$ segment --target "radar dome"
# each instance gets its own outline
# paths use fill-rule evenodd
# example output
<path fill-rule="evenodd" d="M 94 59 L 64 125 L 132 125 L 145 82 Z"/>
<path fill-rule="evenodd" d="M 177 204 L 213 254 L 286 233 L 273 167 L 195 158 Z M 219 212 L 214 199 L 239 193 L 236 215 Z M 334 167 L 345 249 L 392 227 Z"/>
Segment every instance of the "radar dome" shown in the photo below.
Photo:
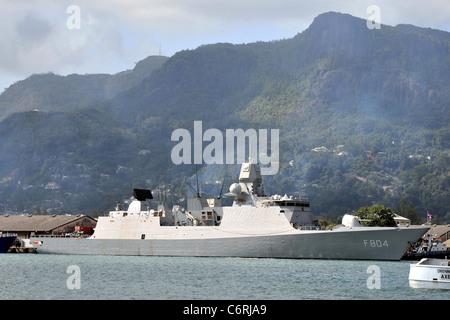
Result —
<path fill-rule="evenodd" d="M 236 195 L 239 195 L 240 194 L 242 190 L 240 184 L 236 183 L 233 183 L 230 187 L 230 193 L 232 193 Z"/>

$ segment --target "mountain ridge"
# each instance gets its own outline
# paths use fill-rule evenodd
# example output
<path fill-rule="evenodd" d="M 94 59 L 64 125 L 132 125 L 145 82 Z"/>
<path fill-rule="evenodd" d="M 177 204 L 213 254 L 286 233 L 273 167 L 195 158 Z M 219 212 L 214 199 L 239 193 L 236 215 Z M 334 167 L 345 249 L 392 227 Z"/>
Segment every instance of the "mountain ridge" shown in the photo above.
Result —
<path fill-rule="evenodd" d="M 106 198 L 123 197 L 134 187 L 170 186 L 171 198 L 174 203 L 186 197 L 186 183 L 196 169 L 188 165 L 175 166 L 170 159 L 170 151 L 175 144 L 170 138 L 172 131 L 178 128 L 192 129 L 194 120 L 202 120 L 204 129 L 216 128 L 222 131 L 228 128 L 280 129 L 280 170 L 277 175 L 266 177 L 269 192 L 285 192 L 309 196 L 318 212 L 324 215 L 337 216 L 374 202 L 395 206 L 403 199 L 413 202 L 419 210 L 429 209 L 442 218 L 448 216 L 450 181 L 448 171 L 450 161 L 449 98 L 450 33 L 415 27 L 381 25 L 381 29 L 368 30 L 365 20 L 345 14 L 327 13 L 315 18 L 308 29 L 289 39 L 238 45 L 224 43 L 205 45 L 193 50 L 180 51 L 153 70 L 134 85 L 95 103 L 66 111 L 16 113 L 0 122 L 0 164 L 0 196 L 12 199 L 3 206 L 3 212 L 20 199 L 24 205 L 19 210 L 31 210 L 38 205 L 49 209 L 77 211 L 91 208 L 107 210 Z M 217 174 L 207 166 L 202 169 L 203 179 L 214 180 L 235 174 L 235 166 L 216 166 Z M 55 182 L 60 189 L 44 189 L 49 182 Z M 22 199 L 32 194 L 36 202 Z"/>
<path fill-rule="evenodd" d="M 132 70 L 123 71 L 113 75 L 107 74 L 72 74 L 65 76 L 57 75 L 51 72 L 44 74 L 34 74 L 27 78 L 17 82 L 8 87 L 0 96 L 0 120 L 4 119 L 10 114 L 16 112 L 37 110 L 44 111 L 68 111 L 88 107 L 112 98 L 119 93 L 130 89 L 138 84 L 151 74 L 155 70 L 159 68 L 169 58 L 162 56 L 150 56 L 138 62 Z M 58 98 L 60 99 L 55 99 L 55 91 L 59 93 Z"/>

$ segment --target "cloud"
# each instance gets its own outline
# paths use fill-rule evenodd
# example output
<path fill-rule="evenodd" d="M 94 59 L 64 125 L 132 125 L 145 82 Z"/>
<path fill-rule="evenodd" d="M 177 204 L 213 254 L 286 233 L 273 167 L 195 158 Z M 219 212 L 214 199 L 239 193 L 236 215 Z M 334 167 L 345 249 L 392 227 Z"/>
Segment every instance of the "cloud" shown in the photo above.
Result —
<path fill-rule="evenodd" d="M 53 4 L 49 1 L 20 1 L 10 2 L 2 8 L 0 15 L 0 70 L 3 79 L 8 78 L 22 79 L 34 73 L 43 73 L 51 71 L 60 74 L 109 72 L 118 68 L 125 68 L 124 64 L 118 66 L 118 61 L 126 60 L 123 44 L 123 36 L 121 32 L 118 17 L 102 15 L 101 10 L 90 10 L 87 5 L 81 15 L 82 29 L 69 29 L 66 22 L 70 15 L 66 13 L 67 6 Z M 129 68 L 131 61 L 126 61 Z M 3 81 L 2 85 L 7 86 Z"/>
<path fill-rule="evenodd" d="M 366 10 L 373 0 L 350 0 L 346 1 L 324 0 L 314 2 L 305 0 L 102 0 L 79 0 L 72 2 L 45 0 L 18 0 L 12 1 L 0 0 L 1 5 L 0 18 L 0 90 L 15 81 L 25 78 L 34 73 L 53 72 L 58 74 L 81 73 L 113 73 L 132 68 L 134 63 L 150 55 L 159 53 L 160 47 L 163 54 L 170 56 L 180 50 L 193 49 L 203 44 L 222 42 L 243 43 L 274 40 L 291 37 L 307 28 L 316 16 L 324 12 L 337 11 L 364 18 L 370 15 Z M 439 28 L 450 31 L 450 9 L 445 0 L 419 0 L 399 1 L 377 0 L 381 13 L 381 23 L 391 25 L 407 23 L 425 27 Z M 71 29 L 66 26 L 70 15 L 66 11 L 69 5 L 76 4 L 80 9 L 81 29 Z"/>
<path fill-rule="evenodd" d="M 34 42 L 43 40 L 49 35 L 52 29 L 50 23 L 44 20 L 39 17 L 34 16 L 30 14 L 28 14 L 16 25 L 16 29 L 18 37 L 30 43 L 34 43 Z"/>

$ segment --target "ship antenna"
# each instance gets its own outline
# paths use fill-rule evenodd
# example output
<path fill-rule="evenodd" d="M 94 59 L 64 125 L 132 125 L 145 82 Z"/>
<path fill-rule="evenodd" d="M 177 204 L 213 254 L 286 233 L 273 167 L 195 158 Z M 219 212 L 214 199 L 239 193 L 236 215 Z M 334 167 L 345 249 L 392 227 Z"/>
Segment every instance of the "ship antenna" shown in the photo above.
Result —
<path fill-rule="evenodd" d="M 187 182 L 187 183 L 194 193 L 196 193 L 198 197 L 200 197 L 200 193 L 199 195 L 198 191 L 195 190 L 189 182 Z"/>
<path fill-rule="evenodd" d="M 196 166 L 196 176 L 197 190 L 197 194 L 200 199 L 200 191 L 199 186 L 198 175 L 197 164 Z"/>
<path fill-rule="evenodd" d="M 222 182 L 221 188 L 220 191 L 218 198 L 219 200 L 221 197 L 225 181 L 225 177 Z"/>

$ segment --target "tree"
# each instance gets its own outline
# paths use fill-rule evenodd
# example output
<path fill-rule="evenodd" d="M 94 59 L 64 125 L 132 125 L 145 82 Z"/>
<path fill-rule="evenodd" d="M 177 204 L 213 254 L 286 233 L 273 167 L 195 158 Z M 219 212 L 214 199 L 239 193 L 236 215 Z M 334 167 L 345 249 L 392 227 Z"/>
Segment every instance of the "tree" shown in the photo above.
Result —
<path fill-rule="evenodd" d="M 43 212 L 40 207 L 36 207 L 35 211 L 35 215 L 47 215 L 47 208 L 46 210 L 45 208 Z"/>
<path fill-rule="evenodd" d="M 421 221 L 419 213 L 412 202 L 410 202 L 407 206 L 405 198 L 401 198 L 398 206 L 394 209 L 396 214 L 397 214 L 403 217 L 410 219 L 412 225 L 413 224 L 421 224 Z"/>
<path fill-rule="evenodd" d="M 363 221 L 363 225 L 368 226 L 384 226 L 391 227 L 396 226 L 394 219 L 394 214 L 391 209 L 383 205 L 378 205 L 374 206 L 368 207 L 363 207 L 358 210 L 355 214 L 355 216 L 367 221 Z"/>

